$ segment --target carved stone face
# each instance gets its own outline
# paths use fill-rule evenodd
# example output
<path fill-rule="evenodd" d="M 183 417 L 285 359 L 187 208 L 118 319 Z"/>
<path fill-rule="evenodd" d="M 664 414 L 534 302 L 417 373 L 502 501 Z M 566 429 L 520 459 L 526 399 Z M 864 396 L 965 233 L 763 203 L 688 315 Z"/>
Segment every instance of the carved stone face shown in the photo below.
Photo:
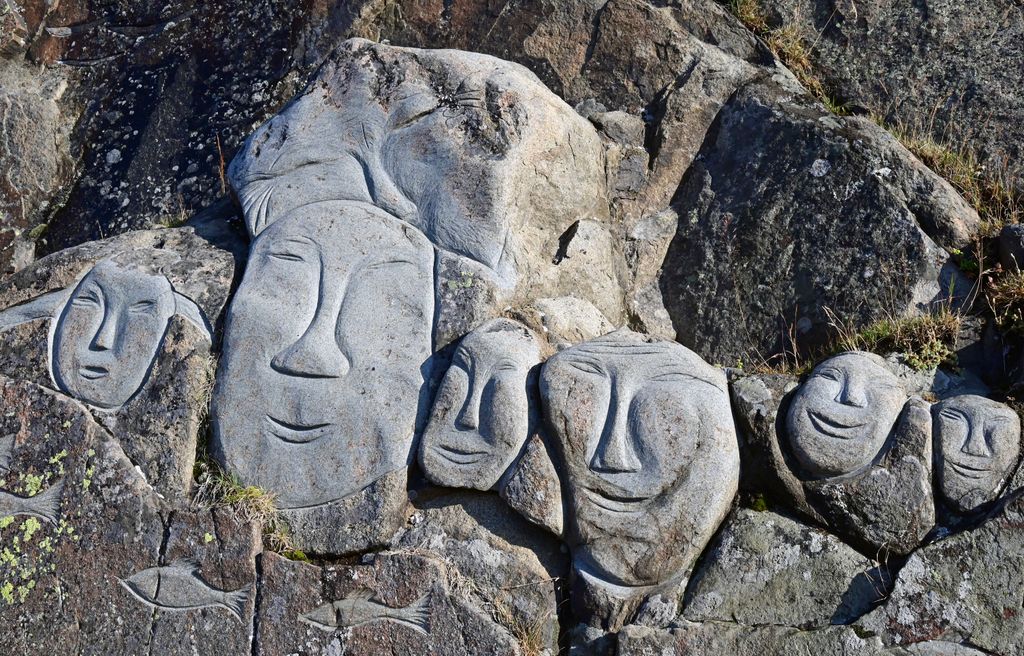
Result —
<path fill-rule="evenodd" d="M 431 354 L 431 329 L 433 316 L 432 247 L 420 232 L 371 206 L 349 203 L 318 203 L 300 208 L 271 226 L 253 242 L 245 275 L 229 309 L 223 358 L 214 400 L 214 419 L 218 448 L 227 468 L 247 482 L 275 492 L 282 508 L 310 507 L 349 496 L 385 474 L 408 465 L 423 384 L 421 369 Z"/>
<path fill-rule="evenodd" d="M 682 346 L 674 343 L 648 343 L 639 335 L 623 330 L 560 352 L 543 366 L 541 384 L 548 424 L 555 438 L 568 499 L 567 535 L 578 571 L 606 582 L 626 586 L 650 585 L 667 581 L 691 564 L 725 515 L 735 493 L 738 479 L 738 448 L 723 375 Z"/>
<path fill-rule="evenodd" d="M 533 334 L 523 326 L 508 319 L 496 319 L 482 325 L 466 336 L 459 345 L 436 397 L 432 413 L 420 447 L 420 459 L 427 477 L 441 485 L 486 490 L 493 488 L 519 453 L 530 434 L 529 379 L 531 369 L 540 362 L 539 348 Z"/>
<path fill-rule="evenodd" d="M 968 512 L 995 498 L 999 494 L 1020 454 L 1020 421 L 1018 415 L 1008 406 L 980 396 L 964 395 L 947 399 L 933 406 L 936 464 L 939 487 L 946 500 L 958 511 Z"/>
<path fill-rule="evenodd" d="M 352 200 L 374 204 L 419 229 L 438 247 L 481 263 L 503 275 L 513 276 L 508 249 L 513 248 L 523 222 L 590 214 L 602 192 L 602 150 L 595 130 L 525 68 L 484 55 L 454 51 L 401 48 L 355 39 L 344 42 L 320 69 L 315 80 L 282 111 L 252 134 L 229 168 L 230 181 L 243 206 L 250 233 L 254 235 L 295 208 L 311 202 Z M 535 211 L 534 201 L 546 211 Z"/>
<path fill-rule="evenodd" d="M 871 463 L 884 445 L 908 397 L 906 390 L 895 375 L 883 365 L 880 358 L 867 353 L 851 352 L 833 357 L 818 365 L 793 397 L 787 418 L 787 428 L 791 450 L 804 471 L 814 477 L 834 477 L 854 472 Z"/>
<path fill-rule="evenodd" d="M 109 409 L 124 405 L 144 383 L 176 307 L 173 289 L 165 277 L 123 267 L 109 259 L 96 265 L 76 286 L 53 327 L 53 372 L 58 386 L 76 398 L 98 407 Z"/>

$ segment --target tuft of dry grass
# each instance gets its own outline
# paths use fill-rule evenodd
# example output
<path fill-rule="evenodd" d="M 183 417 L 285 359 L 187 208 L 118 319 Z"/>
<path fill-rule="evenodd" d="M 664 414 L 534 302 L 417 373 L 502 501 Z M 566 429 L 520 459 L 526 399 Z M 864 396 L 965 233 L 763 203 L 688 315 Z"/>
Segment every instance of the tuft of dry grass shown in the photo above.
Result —
<path fill-rule="evenodd" d="M 777 59 L 783 63 L 797 78 L 830 112 L 840 115 L 848 114 L 845 106 L 836 99 L 816 73 L 811 56 L 815 45 L 807 40 L 796 25 L 771 26 L 766 12 L 759 0 L 731 0 L 727 5 L 733 14 L 750 30 L 762 39 Z"/>
<path fill-rule="evenodd" d="M 890 132 L 909 150 L 936 173 L 948 181 L 978 213 L 982 221 L 982 237 L 994 237 L 1003 226 L 1024 221 L 1024 194 L 1014 182 L 1013 177 L 1007 170 L 993 171 L 981 163 L 976 153 L 965 143 L 960 145 L 936 140 L 930 131 L 922 128 L 911 128 L 904 124 L 886 124 L 884 120 L 876 116 L 875 120 Z"/>
<path fill-rule="evenodd" d="M 856 350 L 872 352 L 882 355 L 895 352 L 903 354 L 907 365 L 918 370 L 932 369 L 942 365 L 953 367 L 957 365 L 955 347 L 963 319 L 960 313 L 951 309 L 948 304 L 943 303 L 933 307 L 925 314 L 906 317 L 889 316 L 874 322 L 861 329 L 854 329 L 844 322 L 829 308 L 824 308 L 836 333 L 833 352 Z"/>
<path fill-rule="evenodd" d="M 247 523 L 257 524 L 261 527 L 265 547 L 290 559 L 307 561 L 308 557 L 293 544 L 287 524 L 277 509 L 273 494 L 256 486 L 245 486 L 235 477 L 222 470 L 218 464 L 204 454 L 197 458 L 194 468 L 195 486 L 192 501 L 192 506 L 198 509 L 226 508 Z"/>

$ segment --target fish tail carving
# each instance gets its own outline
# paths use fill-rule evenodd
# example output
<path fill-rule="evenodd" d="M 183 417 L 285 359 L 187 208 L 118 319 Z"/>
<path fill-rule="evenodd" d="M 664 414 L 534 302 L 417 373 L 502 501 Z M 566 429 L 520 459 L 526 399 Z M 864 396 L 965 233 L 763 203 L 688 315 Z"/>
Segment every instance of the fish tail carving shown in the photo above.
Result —
<path fill-rule="evenodd" d="M 61 498 L 64 482 L 62 479 L 43 492 L 33 497 L 25 499 L 25 512 L 42 518 L 53 524 L 58 524 L 57 519 L 59 514 Z"/>
<path fill-rule="evenodd" d="M 251 592 L 252 586 L 251 584 L 237 590 L 223 593 L 223 600 L 221 605 L 235 616 L 240 623 L 244 623 L 243 616 Z"/>
<path fill-rule="evenodd" d="M 393 620 L 398 621 L 424 634 L 429 633 L 430 613 L 430 593 L 428 592 L 408 606 L 402 609 L 392 617 Z"/>

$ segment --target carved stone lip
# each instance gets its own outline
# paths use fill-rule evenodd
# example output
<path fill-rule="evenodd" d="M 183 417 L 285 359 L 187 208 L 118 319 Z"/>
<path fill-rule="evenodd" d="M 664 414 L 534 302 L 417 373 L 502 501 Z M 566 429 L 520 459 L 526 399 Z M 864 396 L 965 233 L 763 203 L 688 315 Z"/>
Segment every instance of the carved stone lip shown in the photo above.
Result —
<path fill-rule="evenodd" d="M 446 460 L 458 465 L 469 465 L 474 464 L 482 460 L 489 455 L 489 451 L 471 450 L 460 449 L 446 446 L 435 446 L 432 450 Z"/>
<path fill-rule="evenodd" d="M 105 367 L 93 365 L 83 366 L 79 368 L 78 372 L 80 376 L 88 380 L 95 380 L 109 376 L 109 370 Z"/>
<path fill-rule="evenodd" d="M 835 438 L 847 440 L 856 438 L 862 434 L 861 430 L 867 425 L 867 422 L 856 423 L 852 421 L 841 419 L 834 416 L 829 416 L 819 411 L 808 409 L 807 414 L 811 423 L 818 432 L 824 435 Z"/>
<path fill-rule="evenodd" d="M 291 443 L 309 443 L 322 437 L 328 433 L 332 425 L 328 423 L 310 424 L 297 424 L 283 421 L 267 414 L 266 418 L 270 433 L 283 441 Z"/>
<path fill-rule="evenodd" d="M 973 479 L 984 479 L 991 469 L 984 467 L 976 467 L 963 463 L 948 461 L 949 466 L 958 474 L 963 477 Z"/>
<path fill-rule="evenodd" d="M 644 506 L 654 497 L 650 496 L 631 496 L 614 494 L 592 487 L 583 486 L 582 489 L 587 498 L 595 505 L 604 510 L 616 513 L 637 513 L 642 511 Z"/>

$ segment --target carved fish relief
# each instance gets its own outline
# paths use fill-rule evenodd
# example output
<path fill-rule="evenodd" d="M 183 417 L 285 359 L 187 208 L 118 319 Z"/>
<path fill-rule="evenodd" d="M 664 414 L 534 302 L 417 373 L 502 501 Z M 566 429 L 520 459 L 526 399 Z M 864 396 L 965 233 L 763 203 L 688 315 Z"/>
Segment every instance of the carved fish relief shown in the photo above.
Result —
<path fill-rule="evenodd" d="M 400 608 L 395 608 L 385 605 L 374 598 L 374 593 L 369 590 L 358 590 L 341 600 L 324 604 L 311 611 L 299 616 L 300 621 L 322 630 L 332 632 L 337 630 L 355 627 L 377 621 L 390 621 L 410 628 L 424 634 L 428 634 L 430 610 L 428 593 L 407 606 Z"/>
<path fill-rule="evenodd" d="M 0 517 L 20 515 L 29 515 L 43 519 L 56 525 L 59 513 L 61 497 L 63 486 L 63 479 L 56 483 L 41 493 L 34 496 L 24 497 L 8 492 L 0 490 Z"/>
<path fill-rule="evenodd" d="M 223 608 L 232 614 L 239 622 L 243 622 L 242 618 L 252 585 L 248 585 L 233 591 L 220 590 L 212 587 L 199 576 L 199 565 L 193 561 L 177 560 L 168 565 L 145 569 L 126 579 L 118 579 L 122 586 L 140 601 L 148 606 L 165 611 L 183 611 L 214 607 Z"/>

